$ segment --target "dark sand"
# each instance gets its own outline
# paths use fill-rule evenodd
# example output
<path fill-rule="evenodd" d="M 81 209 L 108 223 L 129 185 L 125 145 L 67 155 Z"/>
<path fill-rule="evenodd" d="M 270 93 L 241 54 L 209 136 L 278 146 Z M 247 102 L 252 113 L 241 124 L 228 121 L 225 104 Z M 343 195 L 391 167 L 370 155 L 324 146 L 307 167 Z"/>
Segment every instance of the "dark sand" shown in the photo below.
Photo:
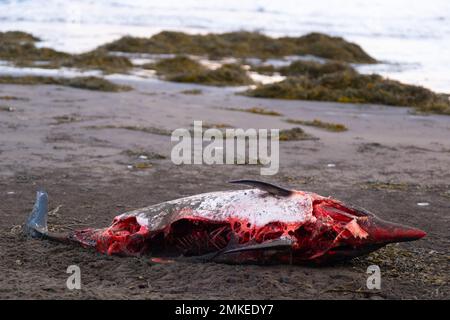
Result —
<path fill-rule="evenodd" d="M 257 99 L 233 95 L 235 89 L 211 88 L 149 80 L 129 83 L 136 90 L 122 93 L 107 93 L 52 86 L 0 85 L 0 96 L 17 96 L 24 100 L 0 100 L 0 104 L 15 107 L 14 112 L 0 111 L 0 298 L 54 298 L 75 299 L 98 298 L 166 298 L 247 299 L 251 298 L 308 299 L 365 299 L 449 299 L 450 139 L 450 116 L 415 116 L 409 109 L 378 106 Z M 20 227 L 32 209 L 36 190 L 43 186 L 50 194 L 50 209 L 61 208 L 49 218 L 49 225 L 56 229 L 108 226 L 114 216 L 125 211 L 192 194 L 235 188 L 226 184 L 227 180 L 242 178 L 260 178 L 258 166 L 174 166 L 170 160 L 170 136 L 113 128 L 100 130 L 100 126 L 142 126 L 172 130 L 179 127 L 190 127 L 193 120 L 203 120 L 209 123 L 224 123 L 243 128 L 291 128 L 284 118 L 311 120 L 315 118 L 345 124 L 350 130 L 342 133 L 328 132 L 305 126 L 305 131 L 321 140 L 281 142 L 281 168 L 278 175 L 262 179 L 289 187 L 331 196 L 363 207 L 390 221 L 405 223 L 425 230 L 429 235 L 420 241 L 390 246 L 372 255 L 349 262 L 320 268 L 301 266 L 252 266 L 183 262 L 153 265 L 147 257 L 135 258 L 108 257 L 80 248 L 44 241 L 26 239 L 20 233 Z M 149 159 L 153 166 L 143 170 L 131 170 L 126 167 L 137 162 L 136 156 L 127 155 L 126 151 L 139 149 L 164 155 L 169 159 Z M 66 287 L 66 268 L 73 263 L 81 267 L 82 291 L 69 291 Z M 366 268 L 373 263 L 380 265 L 382 276 L 382 290 L 368 290 Z M 222 108 L 247 108 L 256 106 L 278 111 L 286 116 L 276 117 L 226 110 Z M 201 95 L 185 95 L 181 91 L 201 87 Z M 429 202 L 430 206 L 420 207 L 417 202 Z"/>

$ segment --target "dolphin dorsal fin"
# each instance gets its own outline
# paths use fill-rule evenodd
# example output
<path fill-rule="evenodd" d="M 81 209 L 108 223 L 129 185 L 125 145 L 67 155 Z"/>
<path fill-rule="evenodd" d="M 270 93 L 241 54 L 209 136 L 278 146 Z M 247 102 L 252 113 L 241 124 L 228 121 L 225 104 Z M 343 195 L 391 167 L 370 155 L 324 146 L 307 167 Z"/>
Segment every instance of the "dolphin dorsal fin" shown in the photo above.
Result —
<path fill-rule="evenodd" d="M 262 181 L 254 180 L 232 180 L 234 181 L 229 181 L 229 183 L 237 184 L 241 184 L 258 188 L 259 189 L 267 192 L 273 195 L 284 197 L 285 197 L 289 196 L 293 194 L 293 191 L 268 183 Z"/>

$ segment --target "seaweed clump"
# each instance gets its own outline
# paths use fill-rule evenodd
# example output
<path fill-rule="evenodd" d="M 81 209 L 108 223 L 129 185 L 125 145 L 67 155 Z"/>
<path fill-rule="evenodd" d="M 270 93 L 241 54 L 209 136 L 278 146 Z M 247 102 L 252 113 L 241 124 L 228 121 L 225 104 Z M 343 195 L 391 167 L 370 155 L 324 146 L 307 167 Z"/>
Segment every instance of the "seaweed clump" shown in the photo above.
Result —
<path fill-rule="evenodd" d="M 290 141 L 305 140 L 309 140 L 314 139 L 311 135 L 307 134 L 304 130 L 298 127 L 293 127 L 295 128 L 280 130 L 279 135 L 279 141 Z"/>
<path fill-rule="evenodd" d="M 289 37 L 273 38 L 257 32 L 250 32 L 242 31 L 219 34 L 193 35 L 180 32 L 164 31 L 147 38 L 126 36 L 100 47 L 110 51 L 162 54 L 182 54 L 203 55 L 212 58 L 234 57 L 239 58 L 256 57 L 265 59 L 270 58 L 282 57 L 290 55 L 312 55 L 335 60 L 359 63 L 376 63 L 376 60 L 369 55 L 358 45 L 347 41 L 339 37 L 334 37 L 318 33 L 312 33 L 298 37 Z"/>
<path fill-rule="evenodd" d="M 127 91 L 131 90 L 131 87 L 117 84 L 105 79 L 96 77 L 76 77 L 74 78 L 62 79 L 61 85 L 63 85 L 76 88 L 92 90 L 111 92 Z"/>
<path fill-rule="evenodd" d="M 20 31 L 8 31 L 4 32 L 0 32 L 0 42 L 3 43 L 33 43 L 39 41 L 40 41 L 40 39 L 28 33 Z"/>
<path fill-rule="evenodd" d="M 92 129 L 120 129 L 132 131 L 141 132 L 151 134 L 166 136 L 170 136 L 172 133 L 172 131 L 160 128 L 154 127 L 146 127 L 130 125 L 98 125 L 94 126 L 89 126 L 85 128 Z"/>
<path fill-rule="evenodd" d="M 369 181 L 361 185 L 362 190 L 363 189 L 372 189 L 381 191 L 383 190 L 390 191 L 395 190 L 399 190 L 403 191 L 408 189 L 408 185 L 406 183 L 400 182 L 395 182 L 387 181 L 389 182 L 377 181 Z"/>
<path fill-rule="evenodd" d="M 343 71 L 323 75 L 318 77 L 298 76 L 289 77 L 281 82 L 259 86 L 254 89 L 247 90 L 244 94 L 254 97 L 286 99 L 297 99 L 306 100 L 329 101 L 348 103 L 370 103 L 397 106 L 412 106 L 423 112 L 430 112 L 444 114 L 450 114 L 450 103 L 447 96 L 441 94 L 437 94 L 430 90 L 420 86 L 404 84 L 398 81 L 386 79 L 377 74 L 367 75 L 363 75 L 353 70 Z"/>
<path fill-rule="evenodd" d="M 356 63 L 376 63 L 377 61 L 366 53 L 360 46 L 354 43 L 346 41 L 346 40 L 340 37 L 333 37 L 325 34 L 317 33 L 310 33 L 304 36 L 296 38 L 288 37 L 280 38 L 280 40 L 297 48 L 296 52 L 293 54 L 308 55 L 312 55 L 328 59 Z"/>
<path fill-rule="evenodd" d="M 144 64 L 143 67 L 146 69 L 152 69 L 156 71 L 158 75 L 169 77 L 186 73 L 190 74 L 203 72 L 207 69 L 198 62 L 186 56 L 181 55 L 172 58 L 162 59 L 155 63 Z"/>
<path fill-rule="evenodd" d="M 351 72 L 355 70 L 352 67 L 345 63 L 334 61 L 323 63 L 312 61 L 305 61 L 299 60 L 293 62 L 288 66 L 281 67 L 277 70 L 281 75 L 288 76 L 306 76 L 316 78 L 326 74 L 329 74 L 339 72 L 344 72 L 348 71 Z"/>
<path fill-rule="evenodd" d="M 56 116 L 52 118 L 56 121 L 55 122 L 54 125 L 67 124 L 78 122 L 82 121 L 82 118 L 77 115 L 62 115 L 60 116 Z"/>
<path fill-rule="evenodd" d="M 35 46 L 35 42 L 39 41 L 39 39 L 28 33 L 17 31 L 10 31 L 8 32 L 0 32 L 0 59 L 11 61 L 18 65 L 29 65 L 36 61 L 52 61 L 58 59 L 64 59 L 71 55 L 48 48 L 39 48 Z"/>
<path fill-rule="evenodd" d="M 20 101 L 18 100 L 26 101 L 29 99 L 27 98 L 19 97 L 8 95 L 3 95 L 5 96 L 0 96 L 0 100 L 13 100 Z"/>
<path fill-rule="evenodd" d="M 58 85 L 65 86 L 82 89 L 110 92 L 128 91 L 132 89 L 129 86 L 119 85 L 105 79 L 96 77 L 84 77 L 64 78 L 60 78 L 40 76 L 25 76 L 21 77 L 9 76 L 0 76 L 0 84 L 32 85 Z"/>
<path fill-rule="evenodd" d="M 369 256 L 355 258 L 351 263 L 359 270 L 366 270 L 368 264 L 373 264 L 378 265 L 383 271 L 386 277 L 393 278 L 399 283 L 406 283 L 410 285 L 419 284 L 423 287 L 425 285 L 429 287 L 428 293 L 434 297 L 440 290 L 443 294 L 448 287 L 449 280 L 448 267 L 449 258 L 448 253 L 431 250 L 424 248 L 406 248 L 399 244 L 392 244 L 373 252 Z"/>
<path fill-rule="evenodd" d="M 202 94 L 202 90 L 198 89 L 187 89 L 189 90 L 185 90 L 181 91 L 182 94 L 189 95 L 200 95 Z"/>
<path fill-rule="evenodd" d="M 178 82 L 198 83 L 199 84 L 219 86 L 237 86 L 248 85 L 253 83 L 252 79 L 248 76 L 246 71 L 238 64 L 226 64 L 214 70 L 207 70 L 203 72 L 197 73 L 186 73 L 172 76 L 168 78 L 168 80 Z"/>
<path fill-rule="evenodd" d="M 271 110 L 260 107 L 254 107 L 246 109 L 236 108 L 229 108 L 226 110 L 237 111 L 246 112 L 255 114 L 273 116 L 281 116 L 282 114 L 276 111 Z"/>
<path fill-rule="evenodd" d="M 71 54 L 44 47 L 41 48 L 34 45 L 41 40 L 28 33 L 17 31 L 11 31 L 9 32 L 0 33 L 0 59 L 12 62 L 17 66 L 26 67 L 56 68 L 65 67 L 73 67 L 83 69 L 98 69 L 108 73 L 117 72 L 125 72 L 133 66 L 131 62 L 128 58 L 121 56 L 115 56 L 104 50 L 96 50 L 81 54 Z"/>
<path fill-rule="evenodd" d="M 225 64 L 218 68 L 213 70 L 207 68 L 198 62 L 185 56 L 178 56 L 173 58 L 163 59 L 153 64 L 145 65 L 146 68 L 150 68 L 156 70 L 157 74 L 161 76 L 166 80 L 170 81 L 188 83 L 196 83 L 205 85 L 224 86 L 232 86 L 247 85 L 253 83 L 246 71 L 240 65 L 234 64 Z"/>
<path fill-rule="evenodd" d="M 321 76 L 327 74 L 338 72 L 355 71 L 349 64 L 337 61 L 330 61 L 322 63 L 314 61 L 297 60 L 286 66 L 279 67 L 269 64 L 251 65 L 250 69 L 255 72 L 266 75 L 273 75 L 276 73 L 280 74 L 284 76 L 306 76 L 316 78 Z"/>
<path fill-rule="evenodd" d="M 63 66 L 66 67 L 73 67 L 83 69 L 97 69 L 101 70 L 106 73 L 126 73 L 129 69 L 133 67 L 132 63 L 127 57 L 111 55 L 105 51 L 101 50 L 95 50 L 86 53 L 77 55 L 73 55 L 61 61 L 57 62 L 57 67 Z"/>
<path fill-rule="evenodd" d="M 254 65 L 250 64 L 250 70 L 256 72 L 260 74 L 267 75 L 271 76 L 278 72 L 279 72 L 280 68 L 278 68 L 271 64 L 264 64 Z"/>
<path fill-rule="evenodd" d="M 324 122 L 324 121 L 317 119 L 315 119 L 311 121 L 304 120 L 286 119 L 285 121 L 292 124 L 296 124 L 300 125 L 311 126 L 323 129 L 328 131 L 335 132 L 343 132 L 348 130 L 348 129 L 345 125 L 337 123 Z"/>

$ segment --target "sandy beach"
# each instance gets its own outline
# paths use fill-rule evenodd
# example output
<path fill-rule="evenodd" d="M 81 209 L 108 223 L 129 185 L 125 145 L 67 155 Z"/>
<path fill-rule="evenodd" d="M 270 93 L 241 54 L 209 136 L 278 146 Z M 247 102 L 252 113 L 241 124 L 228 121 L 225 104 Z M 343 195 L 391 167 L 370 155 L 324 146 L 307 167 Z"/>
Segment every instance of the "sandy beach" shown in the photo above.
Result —
<path fill-rule="evenodd" d="M 0 111 L 0 271 L 0 298 L 38 299 L 61 298 L 65 299 L 112 298 L 150 299 L 173 298 L 198 299 L 416 299 L 449 299 L 449 268 L 450 150 L 450 117 L 442 115 L 420 115 L 410 109 L 377 105 L 251 98 L 235 94 L 238 89 L 210 87 L 161 81 L 156 79 L 112 81 L 134 88 L 126 92 L 102 92 L 50 85 L 0 85 L 0 96 L 17 98 L 0 101 L 12 109 Z M 175 166 L 170 159 L 170 136 L 163 133 L 178 128 L 190 128 L 195 120 L 244 128 L 292 128 L 287 119 L 314 119 L 343 124 L 349 129 L 345 132 L 328 132 L 319 128 L 302 126 L 305 132 L 319 139 L 280 142 L 280 173 L 264 180 L 295 189 L 312 191 L 361 206 L 387 220 L 417 227 L 428 232 L 424 239 L 410 243 L 391 245 L 366 257 L 327 267 L 229 265 L 210 263 L 179 262 L 171 264 L 152 264 L 148 257 L 128 258 L 105 256 L 82 248 L 28 239 L 19 231 L 33 205 L 36 189 L 45 187 L 50 197 L 50 224 L 55 230 L 107 226 L 115 215 L 134 209 L 192 194 L 237 188 L 226 183 L 231 179 L 260 178 L 259 166 L 241 165 L 214 166 L 198 165 Z M 70 291 L 66 289 L 67 265 L 79 264 L 82 274 L 82 291 Z M 366 268 L 372 264 L 379 264 L 382 275 L 382 290 L 366 289 Z M 225 109 L 260 107 L 279 112 L 282 116 L 269 116 Z M 202 90 L 199 94 L 185 94 L 193 89 Z M 141 154 L 147 154 L 147 160 L 138 159 Z"/>

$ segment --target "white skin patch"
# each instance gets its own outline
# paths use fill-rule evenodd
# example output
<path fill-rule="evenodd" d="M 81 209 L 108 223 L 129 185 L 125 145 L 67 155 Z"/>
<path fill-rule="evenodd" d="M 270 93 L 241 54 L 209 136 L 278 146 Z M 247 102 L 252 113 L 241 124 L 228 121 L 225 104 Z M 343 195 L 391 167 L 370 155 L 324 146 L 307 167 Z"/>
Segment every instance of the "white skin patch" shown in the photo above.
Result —
<path fill-rule="evenodd" d="M 175 221 L 184 217 L 191 217 L 211 220 L 216 221 L 226 221 L 232 218 L 245 221 L 250 223 L 256 227 L 261 227 L 271 222 L 298 223 L 315 220 L 315 218 L 312 213 L 312 204 L 313 198 L 317 195 L 299 192 L 294 192 L 294 194 L 288 197 L 276 197 L 258 189 L 245 190 L 218 192 L 207 193 L 179 199 L 158 204 L 123 214 L 117 217 L 120 219 L 131 216 L 136 216 L 139 224 L 147 226 L 151 230 L 158 230 Z"/>
<path fill-rule="evenodd" d="M 225 192 L 218 195 L 214 194 L 206 197 L 200 205 L 197 210 L 204 218 L 226 220 L 232 217 L 245 220 L 256 226 L 263 226 L 268 223 L 276 221 L 289 223 L 306 221 L 312 213 L 312 202 L 310 197 L 295 195 L 288 197 L 275 197 L 257 189 L 251 190 L 244 190 L 232 192 Z"/>

